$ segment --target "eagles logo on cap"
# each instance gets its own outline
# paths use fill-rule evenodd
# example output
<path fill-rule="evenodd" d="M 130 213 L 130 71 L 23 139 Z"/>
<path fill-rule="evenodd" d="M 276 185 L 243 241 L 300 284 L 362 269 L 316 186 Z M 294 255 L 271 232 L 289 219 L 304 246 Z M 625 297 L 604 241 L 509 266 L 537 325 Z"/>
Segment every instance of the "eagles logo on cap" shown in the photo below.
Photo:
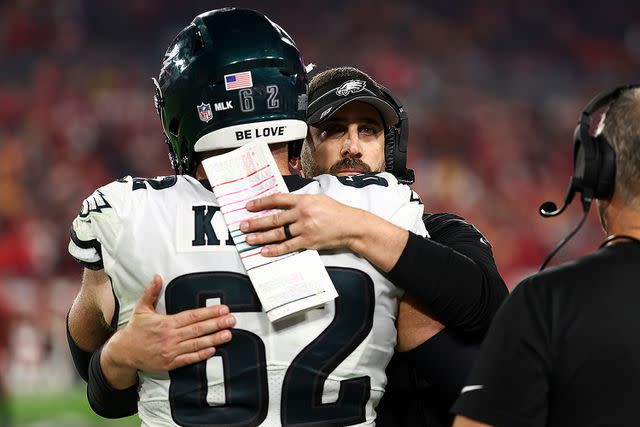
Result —
<path fill-rule="evenodd" d="M 350 80 L 343 83 L 336 91 L 337 96 L 346 96 L 352 93 L 360 92 L 364 90 L 366 85 L 366 82 L 362 80 Z"/>

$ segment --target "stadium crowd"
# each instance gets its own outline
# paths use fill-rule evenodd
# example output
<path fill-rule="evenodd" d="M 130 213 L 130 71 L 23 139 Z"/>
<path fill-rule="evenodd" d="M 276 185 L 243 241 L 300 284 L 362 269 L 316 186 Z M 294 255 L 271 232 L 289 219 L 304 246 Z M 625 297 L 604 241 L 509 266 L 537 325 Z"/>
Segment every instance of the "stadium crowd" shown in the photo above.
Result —
<path fill-rule="evenodd" d="M 364 0 L 352 1 L 298 2 L 294 9 L 284 0 L 263 3 L 256 0 L 236 3 L 266 12 L 292 32 L 309 62 L 321 69 L 336 65 L 356 65 L 400 95 L 410 115 L 410 166 L 416 170 L 415 190 L 423 197 L 427 211 L 458 212 L 480 228 L 492 244 L 500 272 L 510 287 L 537 269 L 544 256 L 581 217 L 578 206 L 558 219 L 544 221 L 536 212 L 543 200 L 562 201 L 565 189 L 557 184 L 569 179 L 572 132 L 580 110 L 592 94 L 624 81 L 632 81 L 640 60 L 640 22 L 629 22 L 629 16 L 640 16 L 640 6 L 629 4 L 622 8 L 572 1 L 561 7 L 548 0 L 535 3 L 499 0 L 479 3 Z M 0 48 L 4 66 L 0 83 L 0 296 L 19 323 L 34 330 L 9 337 L 9 343 L 30 338 L 44 349 L 43 359 L 56 353 L 53 342 L 64 343 L 63 319 L 81 270 L 67 253 L 68 225 L 76 215 L 82 201 L 95 188 L 125 174 L 149 176 L 171 174 L 152 101 L 152 78 L 158 68 L 157 58 L 178 24 L 199 11 L 222 6 L 223 2 L 149 2 L 140 1 L 84 2 L 79 0 L 9 1 L 0 4 Z M 593 251 L 602 233 L 594 217 L 556 261 Z M 0 363 L 15 363 L 19 355 L 14 344 L 4 358 L 0 348 Z"/>

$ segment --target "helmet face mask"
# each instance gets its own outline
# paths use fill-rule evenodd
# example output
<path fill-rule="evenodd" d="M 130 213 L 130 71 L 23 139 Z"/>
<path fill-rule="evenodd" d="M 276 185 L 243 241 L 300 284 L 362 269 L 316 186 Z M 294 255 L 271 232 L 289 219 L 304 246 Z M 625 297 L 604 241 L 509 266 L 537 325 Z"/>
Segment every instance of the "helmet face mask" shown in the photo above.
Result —
<path fill-rule="evenodd" d="M 172 166 L 177 174 L 194 174 L 194 152 L 233 148 L 259 139 L 271 143 L 300 140 L 307 134 L 305 121 L 307 78 L 303 61 L 292 39 L 278 26 L 258 12 L 240 9 L 221 9 L 198 15 L 191 24 L 181 31 L 168 48 L 156 86 L 156 103 L 169 149 Z"/>

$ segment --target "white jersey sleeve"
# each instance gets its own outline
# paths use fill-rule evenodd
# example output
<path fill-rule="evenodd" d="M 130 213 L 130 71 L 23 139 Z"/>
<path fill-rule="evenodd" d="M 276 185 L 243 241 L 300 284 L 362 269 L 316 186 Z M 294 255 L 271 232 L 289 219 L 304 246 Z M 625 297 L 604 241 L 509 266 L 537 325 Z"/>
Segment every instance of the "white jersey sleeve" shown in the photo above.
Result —
<path fill-rule="evenodd" d="M 112 182 L 98 189 L 83 201 L 79 214 L 74 220 L 70 229 L 70 235 L 71 239 L 68 246 L 69 253 L 80 263 L 85 267 L 96 270 L 104 268 L 104 264 L 102 252 L 103 248 L 114 254 L 122 233 L 122 217 L 129 209 L 129 199 L 125 196 L 131 191 L 132 177 L 127 177 L 117 181 Z"/>

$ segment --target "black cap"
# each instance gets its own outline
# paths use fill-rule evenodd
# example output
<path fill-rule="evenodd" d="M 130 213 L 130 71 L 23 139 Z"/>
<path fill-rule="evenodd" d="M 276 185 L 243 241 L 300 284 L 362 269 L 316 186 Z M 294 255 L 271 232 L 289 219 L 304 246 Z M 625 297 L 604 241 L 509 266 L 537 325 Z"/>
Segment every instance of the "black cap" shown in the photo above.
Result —
<path fill-rule="evenodd" d="M 379 111 L 384 121 L 386 126 L 396 126 L 400 120 L 399 114 L 396 109 L 387 99 L 385 95 L 374 81 L 363 76 L 354 77 L 350 76 L 344 77 L 332 79 L 323 85 L 309 92 L 308 96 L 307 119 L 308 124 L 314 126 L 331 116 L 343 106 L 354 101 L 358 101 L 370 104 Z"/>

